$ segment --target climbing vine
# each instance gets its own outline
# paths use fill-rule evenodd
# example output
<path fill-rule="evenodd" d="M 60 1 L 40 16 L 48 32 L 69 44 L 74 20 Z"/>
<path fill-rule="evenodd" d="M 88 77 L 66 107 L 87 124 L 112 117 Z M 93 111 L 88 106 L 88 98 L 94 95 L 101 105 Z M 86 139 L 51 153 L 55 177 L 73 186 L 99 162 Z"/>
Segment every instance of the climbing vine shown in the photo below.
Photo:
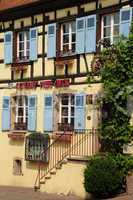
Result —
<path fill-rule="evenodd" d="M 127 101 L 128 103 L 129 96 L 133 94 L 133 22 L 131 29 L 128 39 L 121 37 L 118 42 L 114 45 L 109 45 L 105 47 L 102 51 L 100 55 L 100 61 L 102 66 L 101 73 L 102 81 L 103 85 L 102 108 L 103 113 L 101 129 L 101 138 L 103 150 L 108 152 L 115 153 L 123 153 L 123 146 L 131 142 L 133 138 L 133 128 L 130 124 L 131 117 L 129 114 L 128 106 Z"/>

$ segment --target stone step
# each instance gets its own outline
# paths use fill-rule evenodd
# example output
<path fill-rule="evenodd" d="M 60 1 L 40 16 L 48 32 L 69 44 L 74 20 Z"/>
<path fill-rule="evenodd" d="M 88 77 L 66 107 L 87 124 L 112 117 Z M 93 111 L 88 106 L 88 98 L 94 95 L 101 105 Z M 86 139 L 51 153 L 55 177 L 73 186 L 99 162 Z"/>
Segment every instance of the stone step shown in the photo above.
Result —
<path fill-rule="evenodd" d="M 40 189 L 40 187 L 38 186 L 34 186 L 34 191 L 36 191 Z"/>
<path fill-rule="evenodd" d="M 54 169 L 50 171 L 50 174 L 54 175 L 55 173 L 56 175 L 56 169 Z"/>
<path fill-rule="evenodd" d="M 46 175 L 45 178 L 46 179 L 50 179 L 51 178 L 51 174 L 50 173 Z"/>
<path fill-rule="evenodd" d="M 40 181 L 40 184 L 45 184 L 46 183 L 45 179 L 44 181 Z"/>

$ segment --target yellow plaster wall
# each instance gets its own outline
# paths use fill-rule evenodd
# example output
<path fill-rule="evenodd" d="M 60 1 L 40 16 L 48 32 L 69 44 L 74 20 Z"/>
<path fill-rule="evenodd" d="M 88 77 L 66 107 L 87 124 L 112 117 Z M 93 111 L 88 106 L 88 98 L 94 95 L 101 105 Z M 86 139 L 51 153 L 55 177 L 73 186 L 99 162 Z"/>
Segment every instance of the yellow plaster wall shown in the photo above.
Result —
<path fill-rule="evenodd" d="M 67 16 L 68 11 L 70 11 L 71 16 L 72 15 L 76 15 L 78 12 L 78 8 L 76 7 L 71 7 L 73 8 L 69 8 L 58 10 L 57 11 L 57 18 L 62 18 Z"/>
<path fill-rule="evenodd" d="M 54 20 L 55 16 L 54 17 L 54 12 L 49 12 L 44 15 L 49 17 L 49 20 Z"/>
<path fill-rule="evenodd" d="M 37 171 L 36 168 L 36 164 L 34 165 L 31 163 L 30 165 L 29 163 L 24 161 L 24 158 L 25 146 L 23 141 L 13 141 L 9 139 L 7 133 L 1 133 L 0 136 L 0 160 L 1 166 L 0 168 L 2 173 L 1 174 L 0 184 L 3 185 L 20 186 L 29 187 L 33 187 Z M 17 157 L 22 159 L 22 168 L 23 176 L 17 176 L 13 175 L 13 159 Z"/>
<path fill-rule="evenodd" d="M 77 62 L 75 58 L 73 64 L 73 65 L 68 66 L 68 73 L 71 74 L 76 74 L 77 66 Z"/>
<path fill-rule="evenodd" d="M 4 59 L 4 42 L 0 44 L 0 59 Z M 2 39 L 4 38 L 0 36 L 0 39 Z"/>
<path fill-rule="evenodd" d="M 43 38 L 41 34 L 39 37 L 38 35 L 38 54 L 42 54 L 42 45 L 43 47 L 42 42 L 42 38 Z"/>
<path fill-rule="evenodd" d="M 105 0 L 101 0 L 100 2 L 102 3 L 102 7 L 105 7 L 117 4 L 119 4 L 119 0 L 107 0 L 109 1 Z"/>
<path fill-rule="evenodd" d="M 20 28 L 21 28 L 21 21 L 25 22 L 24 23 L 24 26 L 31 26 L 31 17 L 27 17 L 29 18 L 24 18 L 16 20 L 15 19 L 14 25 L 15 29 Z"/>
<path fill-rule="evenodd" d="M 91 11 L 96 9 L 96 3 L 86 3 L 88 4 L 83 4 L 81 7 L 82 9 L 83 7 L 85 12 Z"/>
<path fill-rule="evenodd" d="M 46 61 L 44 62 L 46 63 L 45 72 L 46 76 L 49 75 L 53 75 L 54 73 L 54 60 L 53 59 L 49 59 L 45 58 Z"/>
<path fill-rule="evenodd" d="M 25 146 L 23 141 L 13 141 L 8 138 L 8 132 L 2 132 L 0 123 L 0 155 L 1 171 L 6 171 L 6 177 L 5 173 L 1 173 L 0 185 L 5 185 L 20 186 L 29 187 L 33 187 L 37 173 L 37 168 L 36 164 L 29 162 L 24 161 Z M 83 173 L 85 164 L 81 163 L 68 163 L 65 165 L 63 165 L 62 169 L 57 171 L 56 175 L 52 176 L 52 178 L 46 182 L 46 184 L 41 186 L 41 191 L 45 191 L 49 193 L 61 193 L 66 194 L 70 193 L 75 194 L 83 198 L 86 196 L 83 185 Z M 87 94 L 96 93 L 101 91 L 101 84 L 95 84 L 90 86 L 86 85 L 81 85 L 71 86 L 65 89 L 63 88 L 60 89 L 54 88 L 46 90 L 38 88 L 35 90 L 25 90 L 7 89 L 1 90 L 0 101 L 0 121 L 2 121 L 2 103 L 4 95 L 10 96 L 16 93 L 18 94 L 33 95 L 37 95 L 37 131 L 43 132 L 43 123 L 44 115 L 43 117 L 44 99 L 44 94 L 62 93 L 66 92 L 71 93 L 79 93 L 83 92 Z M 22 158 L 22 168 L 23 176 L 16 176 L 12 174 L 13 168 L 13 159 L 17 157 Z M 86 128 L 92 128 L 93 123 L 97 124 L 91 119 L 88 123 L 87 116 L 92 114 L 91 107 L 86 106 Z M 67 179 L 69 173 L 69 184 Z"/>
<path fill-rule="evenodd" d="M 56 175 L 54 175 L 47 181 L 46 181 L 45 185 L 42 185 L 41 190 L 42 192 L 63 194 L 68 195 L 73 194 L 79 196 L 84 199 L 88 196 L 87 195 L 84 189 L 83 182 L 84 184 L 83 176 L 84 170 L 86 166 L 86 164 L 85 163 L 75 162 L 68 162 L 68 163 L 63 165 L 61 169 L 57 170 Z"/>
<path fill-rule="evenodd" d="M 0 65 L 0 80 L 3 80 L 8 79 L 8 81 L 11 77 L 11 66 L 10 65 L 6 65 L 3 63 L 1 64 Z"/>
<path fill-rule="evenodd" d="M 40 58 L 37 60 L 38 61 L 34 63 L 34 74 L 37 76 L 41 76 L 42 74 L 42 58 Z"/>
<path fill-rule="evenodd" d="M 43 20 L 43 14 L 38 14 L 40 15 L 35 15 L 34 18 L 34 22 L 35 20 L 36 18 L 37 20 L 37 22 L 42 22 Z"/>
<path fill-rule="evenodd" d="M 30 71 L 31 67 L 32 66 L 28 65 L 27 70 L 24 71 L 23 76 L 25 78 L 29 78 L 30 76 Z"/>
<path fill-rule="evenodd" d="M 10 21 L 4 23 L 5 28 L 9 28 L 11 26 L 9 25 L 13 23 Z"/>
<path fill-rule="evenodd" d="M 0 134 L 0 154 L 1 172 L 7 172 L 6 173 L 1 173 L 0 184 L 1 185 L 19 186 L 28 187 L 34 187 L 35 180 L 37 175 L 37 164 L 35 163 L 30 162 L 26 162 L 24 156 L 25 148 L 24 141 L 14 141 L 9 139 L 6 132 L 5 134 Z M 64 194 L 66 195 L 70 194 L 74 194 L 79 196 L 83 198 L 85 198 L 87 194 L 86 193 L 83 186 L 83 174 L 86 164 L 87 163 L 74 162 L 67 162 L 69 163 L 63 165 L 61 169 L 57 170 L 56 175 L 52 175 L 51 179 L 47 180 L 45 184 L 41 186 L 41 192 Z M 17 157 L 21 159 L 22 159 L 22 171 L 23 175 L 19 176 L 13 175 L 13 160 Z M 68 179 L 68 174 L 69 176 L 69 182 Z"/>
<path fill-rule="evenodd" d="M 86 65 L 85 60 L 83 56 L 80 56 L 80 71 L 82 72 L 86 72 Z M 86 54 L 86 59 L 88 66 L 90 72 L 91 70 L 91 63 L 94 56 L 94 54 Z"/>

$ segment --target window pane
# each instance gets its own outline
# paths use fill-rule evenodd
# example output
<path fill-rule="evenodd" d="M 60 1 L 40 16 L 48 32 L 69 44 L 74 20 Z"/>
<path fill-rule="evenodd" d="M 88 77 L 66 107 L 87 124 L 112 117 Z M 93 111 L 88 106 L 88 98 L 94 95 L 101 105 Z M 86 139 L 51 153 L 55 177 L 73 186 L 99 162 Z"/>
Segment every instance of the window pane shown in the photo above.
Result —
<path fill-rule="evenodd" d="M 48 32 L 49 36 L 50 34 L 54 34 L 55 27 L 53 26 L 49 26 L 48 28 Z"/>
<path fill-rule="evenodd" d="M 9 100 L 8 99 L 4 99 L 3 106 L 4 109 L 9 107 Z"/>
<path fill-rule="evenodd" d="M 62 116 L 68 116 L 68 107 L 62 107 Z"/>
<path fill-rule="evenodd" d="M 87 26 L 88 28 L 93 27 L 94 27 L 94 17 L 92 18 L 88 18 L 87 21 Z"/>
<path fill-rule="evenodd" d="M 23 106 L 23 97 L 18 97 L 18 106 Z"/>
<path fill-rule="evenodd" d="M 72 32 L 76 32 L 76 23 L 74 22 L 72 22 L 71 25 Z"/>
<path fill-rule="evenodd" d="M 128 11 L 122 11 L 122 21 L 130 20 L 130 10 L 126 10 Z"/>
<path fill-rule="evenodd" d="M 76 47 L 75 44 L 76 43 L 72 44 L 72 52 L 75 52 Z"/>
<path fill-rule="evenodd" d="M 68 105 L 68 96 L 63 96 L 62 99 L 62 105 Z"/>
<path fill-rule="evenodd" d="M 104 26 L 110 26 L 111 24 L 111 16 L 109 14 L 108 16 L 104 16 Z"/>
<path fill-rule="evenodd" d="M 11 34 L 6 34 L 5 38 L 5 42 L 11 42 Z"/>
<path fill-rule="evenodd" d="M 69 33 L 69 23 L 67 23 L 63 25 L 63 33 Z"/>
<path fill-rule="evenodd" d="M 72 42 L 75 42 L 76 40 L 76 34 L 74 32 L 72 35 Z"/>
<path fill-rule="evenodd" d="M 84 27 L 84 19 L 80 19 L 82 20 L 78 20 L 77 25 L 77 29 L 83 29 Z"/>
<path fill-rule="evenodd" d="M 24 50 L 24 43 L 22 42 L 20 43 L 19 44 L 19 48 L 20 52 L 22 50 Z"/>
<path fill-rule="evenodd" d="M 27 41 L 27 49 L 29 49 L 30 45 L 29 41 Z"/>
<path fill-rule="evenodd" d="M 114 30 L 113 34 L 114 36 L 119 35 L 119 26 L 114 26 Z"/>
<path fill-rule="evenodd" d="M 62 118 L 62 123 L 68 123 L 68 118 Z"/>
<path fill-rule="evenodd" d="M 24 51 L 20 52 L 19 53 L 19 59 L 23 59 L 24 57 Z"/>
<path fill-rule="evenodd" d="M 52 97 L 45 97 L 45 106 L 52 106 Z"/>
<path fill-rule="evenodd" d="M 35 105 L 35 98 L 33 97 L 31 97 L 29 103 L 29 107 L 34 107 Z"/>
<path fill-rule="evenodd" d="M 75 101 L 74 103 L 75 99 L 74 95 L 72 95 L 71 98 L 71 105 L 74 105 Z"/>
<path fill-rule="evenodd" d="M 30 35 L 28 31 L 26 33 L 26 39 L 29 40 L 29 35 Z"/>
<path fill-rule="evenodd" d="M 24 41 L 24 33 L 19 33 L 19 41 Z"/>
<path fill-rule="evenodd" d="M 36 38 L 36 30 L 31 30 L 31 38 Z M 28 35 L 27 34 L 27 36 L 28 36 Z M 28 38 L 27 37 L 27 39 L 28 39 Z"/>
<path fill-rule="evenodd" d="M 76 99 L 76 106 L 83 106 L 83 96 L 77 96 Z"/>
<path fill-rule="evenodd" d="M 114 24 L 119 24 L 119 13 L 115 13 L 114 16 Z"/>
<path fill-rule="evenodd" d="M 111 35 L 111 28 L 109 26 L 108 28 L 104 28 L 104 37 L 107 37 Z"/>
<path fill-rule="evenodd" d="M 71 124 L 74 128 L 74 118 L 71 118 Z"/>
<path fill-rule="evenodd" d="M 18 116 L 23 116 L 24 114 L 24 110 L 23 109 L 25 108 L 18 108 Z"/>
<path fill-rule="evenodd" d="M 74 116 L 74 107 L 71 107 L 71 116 Z"/>
<path fill-rule="evenodd" d="M 64 43 L 69 43 L 69 35 L 64 35 L 63 38 L 63 43 L 66 44 Z"/>
<path fill-rule="evenodd" d="M 68 45 L 64 45 L 63 48 L 63 52 L 65 53 L 69 51 L 69 43 Z"/>

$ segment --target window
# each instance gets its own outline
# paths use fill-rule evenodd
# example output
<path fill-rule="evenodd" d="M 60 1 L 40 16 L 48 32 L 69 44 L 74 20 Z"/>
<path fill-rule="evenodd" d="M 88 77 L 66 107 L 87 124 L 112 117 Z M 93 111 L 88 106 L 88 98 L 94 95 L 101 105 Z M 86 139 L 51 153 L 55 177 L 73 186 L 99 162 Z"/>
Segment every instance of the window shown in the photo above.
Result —
<path fill-rule="evenodd" d="M 29 50 L 30 46 L 29 48 L 30 44 L 29 35 L 29 31 L 25 31 L 27 32 L 22 32 L 18 33 L 18 54 L 17 56 L 20 62 L 21 61 L 28 60 L 29 58 Z"/>
<path fill-rule="evenodd" d="M 12 119 L 14 118 L 14 125 L 13 129 L 18 130 L 25 130 L 27 129 L 28 115 L 28 98 L 25 96 L 19 96 L 15 97 L 14 101 L 13 101 L 15 105 L 13 107 L 12 114 L 14 114 L 14 117 L 12 115 Z M 14 109 L 14 113 L 13 111 Z"/>
<path fill-rule="evenodd" d="M 27 97 L 23 96 L 19 96 L 18 98 L 17 96 L 16 103 L 16 123 L 26 123 L 28 118 L 28 101 Z"/>
<path fill-rule="evenodd" d="M 76 36 L 76 23 L 74 22 L 68 22 L 70 23 L 65 23 L 61 25 L 61 51 L 64 53 L 62 54 L 75 53 Z"/>
<path fill-rule="evenodd" d="M 48 162 L 49 160 L 49 153 L 47 149 L 48 149 L 49 143 L 49 136 L 45 134 L 45 135 L 41 133 L 34 133 L 30 134 L 30 135 L 26 137 L 25 148 L 25 159 L 29 161 L 39 161 Z M 41 153 L 43 152 L 45 151 L 45 153 Z"/>
<path fill-rule="evenodd" d="M 103 16 L 102 23 L 102 38 L 110 42 L 110 44 L 112 44 L 118 39 L 119 33 L 119 13 L 116 13 L 112 14 Z"/>
<path fill-rule="evenodd" d="M 18 158 L 17 158 L 13 160 L 13 174 L 15 175 L 19 175 L 17 176 L 23 175 L 22 172 L 22 160 Z"/>
<path fill-rule="evenodd" d="M 60 106 L 60 123 L 66 127 L 67 125 L 69 126 L 70 124 L 70 128 L 74 128 L 74 108 L 75 110 L 74 102 L 75 100 L 74 95 L 66 95 L 68 94 L 64 95 L 61 97 Z"/>

